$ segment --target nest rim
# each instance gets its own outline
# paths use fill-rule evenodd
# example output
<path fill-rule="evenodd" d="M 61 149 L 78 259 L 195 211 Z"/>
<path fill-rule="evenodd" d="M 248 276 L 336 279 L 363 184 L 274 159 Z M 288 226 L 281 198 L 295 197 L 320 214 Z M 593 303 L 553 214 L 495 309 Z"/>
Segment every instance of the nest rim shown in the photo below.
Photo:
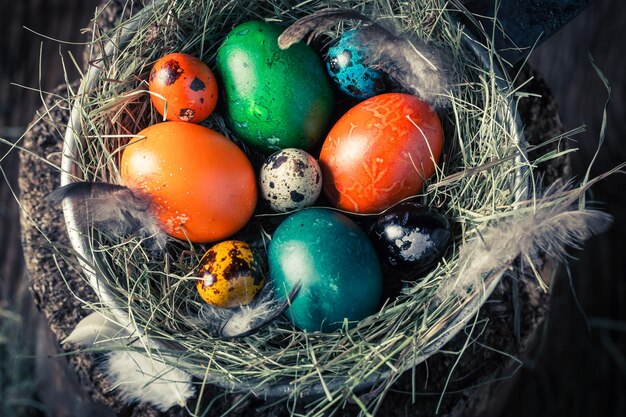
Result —
<path fill-rule="evenodd" d="M 132 322 L 126 309 L 118 303 L 107 284 L 103 284 L 93 266 L 98 263 L 97 255 L 91 247 L 89 238 L 77 222 L 74 204 L 66 200 L 63 204 L 63 212 L 71 245 L 78 255 L 78 261 L 91 286 L 96 292 L 101 304 L 106 306 L 121 326 L 133 328 L 142 336 L 147 336 L 157 346 L 161 343 L 158 339 L 152 338 Z M 66 185 L 83 176 L 79 163 L 79 157 L 83 115 L 82 98 L 96 86 L 102 71 L 98 66 L 90 66 L 76 94 L 76 99 L 72 105 L 68 126 L 65 133 L 61 164 L 61 185 Z M 229 391 L 249 390 L 257 397 L 267 399 L 283 398 L 297 393 L 299 398 L 311 398 L 324 396 L 328 389 L 323 383 L 300 388 L 287 381 L 283 383 L 261 384 L 257 381 L 248 382 L 236 381 L 212 375 L 207 381 Z M 498 283 L 504 271 L 498 271 L 486 281 L 486 285 L 480 295 L 467 303 L 454 320 L 440 332 L 446 336 L 436 339 L 422 349 L 420 354 L 404 369 L 400 373 L 422 362 L 435 353 L 461 330 L 479 306 L 484 303 Z M 114 55 L 123 43 L 130 42 L 142 23 L 141 17 L 149 13 L 152 8 L 161 7 L 167 1 L 158 0 L 149 4 L 129 20 L 120 26 L 118 34 L 105 45 L 103 56 Z M 463 45 L 473 53 L 480 64 L 493 70 L 495 80 L 503 90 L 506 86 L 506 78 L 499 62 L 493 60 L 489 52 L 477 41 L 477 37 L 466 28 L 462 38 Z M 512 95 L 504 115 L 500 115 L 502 122 L 508 126 L 519 147 L 525 151 L 525 141 L 522 124 L 516 111 Z M 520 169 L 515 173 L 517 200 L 521 201 L 527 197 L 529 187 L 521 185 L 529 181 L 523 170 L 527 168 L 523 162 L 525 154 L 516 157 L 516 166 Z M 356 389 L 366 389 L 386 378 L 395 371 L 388 368 L 374 372 L 359 382 Z M 337 377 L 331 381 L 333 385 L 332 389 L 342 385 L 348 377 Z M 201 379 L 203 375 L 195 375 Z"/>

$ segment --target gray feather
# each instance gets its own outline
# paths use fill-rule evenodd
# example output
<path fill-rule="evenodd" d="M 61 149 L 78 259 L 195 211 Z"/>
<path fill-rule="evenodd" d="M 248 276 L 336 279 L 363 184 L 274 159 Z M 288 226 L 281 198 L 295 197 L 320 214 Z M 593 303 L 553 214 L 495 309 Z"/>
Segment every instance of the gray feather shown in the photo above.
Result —
<path fill-rule="evenodd" d="M 613 219 L 609 214 L 597 210 L 580 208 L 572 204 L 572 198 L 564 199 L 567 194 L 567 190 L 554 188 L 549 190 L 535 201 L 530 201 L 513 217 L 482 229 L 479 236 L 465 243 L 460 249 L 457 273 L 440 289 L 438 298 L 446 299 L 453 293 L 463 296 L 481 286 L 484 278 L 490 274 L 507 268 L 517 259 L 530 266 L 540 262 L 544 255 L 559 261 L 566 261 L 568 248 L 580 248 L 585 240 L 608 229 Z M 573 190 L 569 194 L 576 196 L 580 190 Z"/>
<path fill-rule="evenodd" d="M 77 225 L 84 227 L 92 224 L 113 235 L 123 236 L 136 233 L 144 237 L 152 237 L 159 246 L 163 247 L 167 236 L 160 228 L 156 219 L 151 210 L 151 203 L 148 197 L 140 195 L 125 186 L 101 182 L 75 182 L 56 189 L 45 198 L 48 202 L 59 203 L 66 199 L 70 199 L 74 206 Z"/>
<path fill-rule="evenodd" d="M 321 10 L 297 20 L 282 33 L 278 39 L 278 44 L 281 49 L 286 49 L 299 42 L 305 39 L 309 42 L 320 35 L 331 27 L 344 20 L 358 20 L 368 22 L 372 22 L 369 18 L 360 13 L 353 10 L 334 8 L 330 8 Z"/>
<path fill-rule="evenodd" d="M 422 98 L 435 107 L 443 107 L 447 105 L 448 101 L 446 92 L 449 88 L 450 69 L 451 65 L 440 51 L 420 40 L 403 36 L 399 36 L 365 16 L 353 10 L 335 9 L 325 9 L 300 19 L 287 28 L 280 36 L 278 42 L 280 47 L 284 49 L 306 38 L 308 42 L 342 20 L 356 20 L 367 22 L 359 30 L 358 35 L 360 43 L 364 46 L 362 50 L 365 64 L 376 68 L 384 72 L 400 86 L 402 90 Z"/>
<path fill-rule="evenodd" d="M 417 38 L 411 38 L 395 35 L 380 25 L 372 24 L 359 31 L 358 36 L 362 44 L 367 46 L 364 56 L 364 63 L 382 71 L 395 81 L 404 90 L 425 100 L 435 107 L 446 107 L 448 100 L 446 92 L 449 88 L 449 70 L 451 66 L 444 57 L 444 55 Z"/>

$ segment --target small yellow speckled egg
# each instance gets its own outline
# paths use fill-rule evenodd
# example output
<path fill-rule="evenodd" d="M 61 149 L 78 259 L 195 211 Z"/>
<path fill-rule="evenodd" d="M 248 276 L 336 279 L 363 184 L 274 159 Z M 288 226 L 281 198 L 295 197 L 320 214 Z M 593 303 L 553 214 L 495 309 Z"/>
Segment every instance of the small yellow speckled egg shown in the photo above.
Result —
<path fill-rule="evenodd" d="M 249 304 L 263 287 L 265 283 L 265 278 L 250 246 L 245 242 L 233 240 L 227 240 L 219 243 L 211 247 L 205 254 L 201 260 L 196 287 L 201 297 L 210 305 L 222 308 L 231 308 Z"/>

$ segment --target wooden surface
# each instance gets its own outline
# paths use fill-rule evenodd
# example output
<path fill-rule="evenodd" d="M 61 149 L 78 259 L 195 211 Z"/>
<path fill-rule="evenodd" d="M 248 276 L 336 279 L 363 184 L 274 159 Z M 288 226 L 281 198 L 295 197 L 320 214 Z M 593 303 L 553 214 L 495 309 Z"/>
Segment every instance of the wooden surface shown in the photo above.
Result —
<path fill-rule="evenodd" d="M 67 359 L 59 355 L 58 342 L 41 314 L 36 311 L 24 271 L 24 263 L 20 241 L 19 210 L 9 188 L 17 189 L 18 155 L 15 151 L 2 158 L 10 147 L 0 144 L 1 167 L 8 177 L 8 184 L 0 178 L 0 309 L 17 310 L 22 316 L 21 322 L 14 322 L 21 327 L 13 336 L 16 349 L 4 349 L 0 343 L 0 360 L 19 364 L 9 369 L 0 369 L 0 389 L 18 385 L 20 389 L 0 392 L 0 415 L 19 413 L 26 415 L 45 415 L 67 417 L 90 414 L 105 417 L 108 410 L 94 403 L 82 389 L 77 373 L 68 372 Z M 61 0 L 0 1 L 0 102 L 0 137 L 21 143 L 20 137 L 41 105 L 41 95 L 32 88 L 50 91 L 66 79 L 75 79 L 78 74 L 72 63 L 71 54 L 80 62 L 84 45 L 71 43 L 84 43 L 90 39 L 89 34 L 81 35 L 80 28 L 87 27 L 99 1 L 89 0 L 69 3 Z M 9 401 L 24 402 L 23 406 L 6 406 Z M 45 35 L 68 43 L 61 43 L 47 39 Z M 6 359 L 7 352 L 15 356 Z"/>
<path fill-rule="evenodd" d="M 624 272 L 625 263 L 621 235 L 626 230 L 623 191 L 626 185 L 623 176 L 608 180 L 595 189 L 595 199 L 605 202 L 606 209 L 616 215 L 616 223 L 611 232 L 591 242 L 589 251 L 577 254 L 581 259 L 575 266 L 571 281 L 583 309 L 591 319 L 589 328 L 575 301 L 566 276 L 556 285 L 554 304 L 539 358 L 527 363 L 521 374 L 520 382 L 513 388 L 511 400 L 503 406 L 507 416 L 537 415 L 541 416 L 562 415 L 585 416 L 625 414 L 626 368 L 624 357 L 624 330 L 626 286 Z M 610 109 L 614 114 L 609 121 L 609 133 L 604 151 L 595 170 L 599 172 L 626 159 L 625 147 L 622 143 L 624 135 L 624 57 L 619 46 L 625 44 L 621 25 L 625 13 L 615 10 L 617 2 L 605 2 L 597 4 L 539 50 L 533 62 L 547 77 L 564 111 L 563 117 L 568 127 L 587 122 L 591 133 L 578 138 L 582 151 L 574 156 L 575 167 L 579 176 L 593 153 L 604 93 L 586 57 L 587 49 L 592 52 L 613 83 L 615 97 Z M 25 24 L 38 31 L 63 39 L 80 38 L 77 30 L 85 24 L 93 6 L 88 1 L 74 3 L 71 9 L 61 0 L 2 3 L 0 16 L 9 22 L 5 24 L 0 49 L 0 86 L 2 109 L 0 120 L 1 135 L 7 137 L 7 127 L 24 126 L 32 117 L 37 106 L 38 95 L 7 84 L 11 81 L 33 86 L 38 84 L 39 38 L 20 28 Z M 2 282 L 0 298 L 5 306 L 24 287 L 17 226 L 17 209 L 4 182 L 0 182 L 0 234 L 2 241 L 0 248 Z M 48 90 L 62 80 L 63 75 L 56 57 L 58 45 L 46 41 L 43 66 Z M 40 378 L 45 381 L 45 374 L 50 375 L 50 367 L 65 358 L 47 358 L 48 352 L 39 352 Z M 3 159 L 2 164 L 14 185 L 16 176 L 16 156 Z M 37 337 L 42 342 L 50 335 L 44 325 Z M 87 401 L 78 391 L 76 402 Z M 39 400 L 45 390 L 42 383 Z"/>
<path fill-rule="evenodd" d="M 626 262 L 624 238 L 626 227 L 626 175 L 620 174 L 599 183 L 589 196 L 602 208 L 615 216 L 613 227 L 606 233 L 589 241 L 584 252 L 572 252 L 578 261 L 572 263 L 571 286 L 566 276 L 554 289 L 551 313 L 542 350 L 537 360 L 526 365 L 509 404 L 514 415 L 626 416 L 626 295 Z M 606 141 L 591 172 L 596 175 L 626 160 L 626 56 L 624 48 L 626 36 L 623 26 L 626 16 L 626 5 L 620 0 L 597 0 L 587 11 L 537 50 L 531 62 L 545 77 L 555 94 L 566 128 L 570 129 L 585 124 L 588 132 L 573 138 L 580 151 L 572 156 L 573 168 L 579 179 L 583 177 L 597 147 L 603 107 L 607 94 L 589 59 L 590 54 L 611 82 L 612 98 L 609 108 Z"/>

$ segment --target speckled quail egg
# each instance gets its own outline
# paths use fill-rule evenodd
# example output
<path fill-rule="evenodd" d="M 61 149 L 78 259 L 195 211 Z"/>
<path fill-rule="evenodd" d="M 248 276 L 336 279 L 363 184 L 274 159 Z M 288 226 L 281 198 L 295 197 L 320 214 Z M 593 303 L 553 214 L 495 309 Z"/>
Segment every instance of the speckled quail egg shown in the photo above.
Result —
<path fill-rule="evenodd" d="M 322 188 L 321 170 L 315 158 L 303 150 L 292 148 L 287 148 L 272 154 L 263 164 L 260 175 L 260 188 L 262 197 L 266 200 L 275 212 L 287 212 L 306 207 L 312 205 L 319 196 Z"/>
<path fill-rule="evenodd" d="M 202 299 L 212 306 L 223 308 L 231 308 L 250 304 L 263 287 L 266 279 L 262 273 L 260 264 L 249 244 L 243 241 L 229 240 L 218 243 L 211 247 L 202 258 L 199 273 L 200 278 L 196 282 L 196 288 Z"/>

